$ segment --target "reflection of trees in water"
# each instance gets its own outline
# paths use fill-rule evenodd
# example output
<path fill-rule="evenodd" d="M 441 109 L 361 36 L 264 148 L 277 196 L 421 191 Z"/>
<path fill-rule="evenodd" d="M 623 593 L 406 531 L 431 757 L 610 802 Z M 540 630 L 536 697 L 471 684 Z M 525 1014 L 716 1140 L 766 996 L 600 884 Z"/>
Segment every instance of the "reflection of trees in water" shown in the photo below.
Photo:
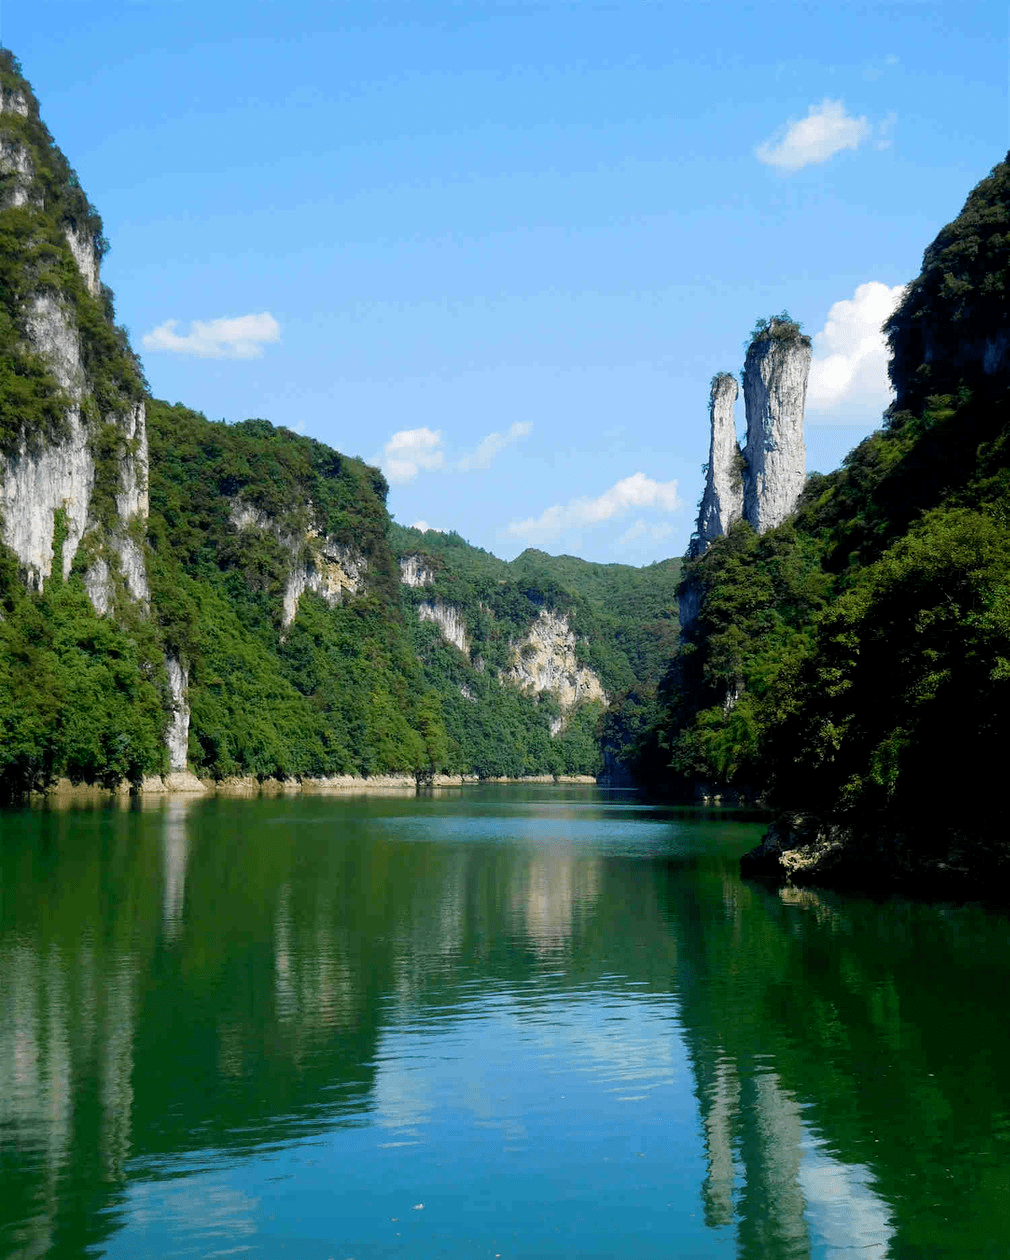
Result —
<path fill-rule="evenodd" d="M 94 948 L 84 948 L 75 959 L 56 943 L 6 937 L 0 940 L 0 1163 L 5 1217 L 20 1224 L 12 1233 L 20 1256 L 46 1255 L 53 1245 L 68 1197 L 73 1204 L 73 1187 L 67 1184 L 67 1169 L 86 1143 L 86 1159 L 98 1187 L 122 1184 L 130 1151 L 136 962 L 129 952 L 102 951 L 98 961 Z"/>
<path fill-rule="evenodd" d="M 1005 992 L 1010 955 L 1006 920 L 975 907 L 841 897 L 741 883 L 712 867 L 687 880 L 672 872 L 663 894 L 679 947 L 678 992 L 702 1116 L 708 1171 L 703 1194 L 708 1222 L 735 1228 L 741 1256 L 808 1255 L 812 1247 L 858 1249 L 860 1255 L 986 1254 L 1008 1180 L 1001 1132 L 1010 1099 L 1005 1073 L 992 1056 L 1002 1041 L 1003 1012 L 990 995 Z"/>
<path fill-rule="evenodd" d="M 977 909 L 849 900 L 742 884 L 729 863 L 582 856 L 572 845 L 416 843 L 374 830 L 380 805 L 326 827 L 299 827 L 306 802 L 172 802 L 157 811 L 30 815 L 25 835 L 0 850 L 4 916 L 0 930 L 0 1220 L 32 1221 L 16 1244 L 25 1255 L 43 1254 L 60 1229 L 97 1243 L 115 1227 L 115 1207 L 127 1177 L 155 1177 L 158 1158 L 210 1147 L 244 1149 L 357 1118 L 375 1101 L 375 1066 L 384 1029 L 405 1018 L 456 1019 L 477 990 L 537 991 L 528 981 L 549 975 L 552 991 L 597 986 L 614 975 L 660 994 L 675 988 L 699 1098 L 707 1170 L 701 1194 L 708 1225 L 734 1232 L 741 1257 L 804 1256 L 842 1240 L 873 1257 L 887 1241 L 898 1256 L 915 1219 L 929 1221 L 928 1243 L 960 1255 L 975 1241 L 959 1201 L 971 1191 L 977 1217 L 995 1214 L 1008 1186 L 998 1119 L 1007 1116 L 1007 1087 L 993 1056 L 1004 1018 L 998 1002 L 978 998 L 1006 991 L 1007 928 Z M 955 1165 L 950 1150 L 972 1153 Z"/>

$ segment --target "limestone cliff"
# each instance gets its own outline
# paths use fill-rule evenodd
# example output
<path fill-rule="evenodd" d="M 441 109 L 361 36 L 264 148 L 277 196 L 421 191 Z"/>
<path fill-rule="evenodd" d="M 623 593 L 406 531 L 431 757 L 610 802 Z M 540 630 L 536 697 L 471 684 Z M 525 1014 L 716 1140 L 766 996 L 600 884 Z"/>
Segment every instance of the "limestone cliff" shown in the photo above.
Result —
<path fill-rule="evenodd" d="M 713 378 L 710 394 L 710 448 L 705 487 L 699 513 L 697 529 L 698 549 L 703 550 L 715 538 L 726 534 L 733 523 L 742 517 L 744 496 L 743 459 L 736 438 L 734 412 L 738 389 L 735 377 L 728 373 L 719 373 Z"/>
<path fill-rule="evenodd" d="M 773 319 L 765 331 L 753 339 L 747 353 L 744 371 L 744 388 L 747 426 L 744 516 L 759 534 L 778 525 L 794 510 L 805 480 L 804 412 L 807 382 L 812 353 L 810 339 L 801 334 L 797 325 Z"/>
<path fill-rule="evenodd" d="M 287 629 L 294 623 L 302 595 L 307 591 L 317 594 L 331 607 L 339 605 L 347 595 L 364 594 L 367 559 L 358 549 L 340 543 L 310 526 L 299 530 L 240 500 L 231 504 L 230 521 L 238 531 L 255 530 L 270 533 L 288 554 L 290 564 L 283 596 L 282 628 Z M 306 505 L 303 515 L 311 516 L 311 505 Z"/>
<path fill-rule="evenodd" d="M 713 540 L 726 534 L 735 521 L 744 518 L 759 534 L 782 523 L 795 508 L 806 478 L 804 428 L 805 397 L 812 350 L 810 341 L 793 321 L 784 316 L 760 321 L 748 348 L 743 375 L 747 436 L 743 453 L 736 440 L 733 410 L 738 391 L 734 376 L 723 372 L 713 378 L 710 399 L 710 448 L 705 487 L 688 556 L 701 556 Z M 689 600 L 681 599 L 682 625 L 693 619 Z"/>
<path fill-rule="evenodd" d="M 9 238 L 23 243 L 22 266 L 8 279 L 0 299 L 16 375 L 32 382 L 32 393 L 0 434 L 0 508 L 3 541 L 15 552 L 29 586 L 41 590 L 57 562 L 67 578 L 79 557 L 87 591 L 98 613 L 108 613 L 119 596 L 146 603 L 148 592 L 143 546 L 147 510 L 148 457 L 142 377 L 122 334 L 112 324 L 110 303 L 100 290 L 101 223 L 39 118 L 37 103 L 8 53 L 0 63 L 0 209 Z"/>
<path fill-rule="evenodd" d="M 565 715 L 581 702 L 598 700 L 606 704 L 607 698 L 599 678 L 594 671 L 578 664 L 575 636 L 565 615 L 542 609 L 525 639 L 514 647 L 509 667 L 501 673 L 503 681 L 514 683 L 524 690 L 535 693 L 551 693 L 562 710 L 562 719 L 556 723 L 554 733 L 560 729 Z"/>
<path fill-rule="evenodd" d="M 438 625 L 444 639 L 469 657 L 470 643 L 465 620 L 459 608 L 437 599 L 420 604 L 418 608 L 418 616 L 421 621 L 429 621 Z"/>
<path fill-rule="evenodd" d="M 401 583 L 412 588 L 419 588 L 433 584 L 434 580 L 434 572 L 421 556 L 415 554 L 402 557 L 399 562 Z"/>

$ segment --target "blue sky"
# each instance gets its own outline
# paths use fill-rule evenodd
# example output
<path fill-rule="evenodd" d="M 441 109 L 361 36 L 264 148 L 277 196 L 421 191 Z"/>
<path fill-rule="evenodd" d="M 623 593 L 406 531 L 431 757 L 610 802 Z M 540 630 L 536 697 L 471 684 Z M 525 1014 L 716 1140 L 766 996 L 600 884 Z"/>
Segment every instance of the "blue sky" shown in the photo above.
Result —
<path fill-rule="evenodd" d="M 827 472 L 878 420 L 887 397 L 877 325 L 919 267 L 923 249 L 1008 148 L 1007 6 L 991 3 L 712 4 L 521 0 L 242 4 L 185 0 L 2 0 L 0 39 L 19 56 L 51 129 L 103 216 L 112 248 L 102 269 L 156 395 L 231 421 L 261 415 L 381 464 L 392 482 L 388 506 L 398 521 L 451 529 L 507 558 L 528 546 L 638 564 L 683 552 L 691 531 L 707 447 L 707 386 L 715 371 L 738 371 L 754 319 L 787 308 L 816 339 L 807 426 L 808 466 Z"/>

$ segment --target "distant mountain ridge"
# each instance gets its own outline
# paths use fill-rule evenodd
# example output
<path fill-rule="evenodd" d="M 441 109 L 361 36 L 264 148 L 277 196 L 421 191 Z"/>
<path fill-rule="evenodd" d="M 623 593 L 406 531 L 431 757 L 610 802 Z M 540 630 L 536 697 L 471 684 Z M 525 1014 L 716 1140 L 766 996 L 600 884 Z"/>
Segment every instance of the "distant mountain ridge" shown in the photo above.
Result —
<path fill-rule="evenodd" d="M 517 775 L 524 773 L 599 774 L 605 766 L 597 726 L 609 702 L 631 689 L 656 684 L 676 649 L 679 630 L 675 603 L 682 562 L 670 559 L 641 569 L 619 564 L 604 565 L 530 549 L 509 563 L 466 543 L 458 534 L 393 527 L 389 536 L 401 568 L 401 595 L 406 623 L 429 683 L 438 692 L 456 763 L 480 774 Z"/>

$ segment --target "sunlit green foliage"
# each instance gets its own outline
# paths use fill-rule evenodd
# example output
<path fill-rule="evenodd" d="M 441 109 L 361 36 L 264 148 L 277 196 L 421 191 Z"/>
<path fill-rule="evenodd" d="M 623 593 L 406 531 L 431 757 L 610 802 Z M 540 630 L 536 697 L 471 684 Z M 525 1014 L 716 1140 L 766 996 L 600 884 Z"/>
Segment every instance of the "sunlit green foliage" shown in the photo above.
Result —
<path fill-rule="evenodd" d="M 624 692 L 658 680 L 675 649 L 678 629 L 675 605 L 681 563 L 675 559 L 639 569 L 631 566 L 594 564 L 571 556 L 554 557 L 531 548 L 509 563 L 465 542 L 457 533 L 424 532 L 392 525 L 389 538 L 398 557 L 414 557 L 433 580 L 418 588 L 401 588 L 407 626 L 429 682 L 439 694 L 449 737 L 449 764 L 458 771 L 486 776 L 517 776 L 525 774 L 597 774 L 604 767 L 597 727 L 604 706 L 597 703 L 579 705 L 552 737 L 551 726 L 564 716 L 548 692 L 530 696 L 499 682 L 499 673 L 510 668 L 516 645 L 524 640 L 542 610 L 564 614 L 574 634 L 578 665 L 595 670 L 609 696 L 621 705 Z M 420 607 L 436 600 L 459 611 L 467 627 L 468 653 L 446 643 L 435 625 L 418 617 Z"/>
<path fill-rule="evenodd" d="M 231 426 L 212 422 L 182 406 L 154 402 L 149 406 L 151 579 L 156 613 L 167 648 L 180 656 L 189 669 L 191 710 L 190 759 L 196 770 L 218 777 L 239 774 L 285 777 L 399 771 L 425 777 L 445 765 L 446 745 L 437 697 L 428 691 L 403 626 L 398 600 L 398 571 L 386 541 L 385 483 L 378 471 L 316 442 L 258 419 Z M 367 592 L 332 609 L 310 592 L 302 595 L 294 625 L 282 627 L 283 593 L 294 562 L 290 542 L 313 532 L 357 549 L 367 560 Z M 239 505 L 257 510 L 271 527 L 238 529 L 232 518 Z"/>
<path fill-rule="evenodd" d="M 0 562 L 2 617 L 0 621 L 0 800 L 17 796 L 30 789 L 46 787 L 57 776 L 113 787 L 123 780 L 138 784 L 144 774 L 161 771 L 164 755 L 163 738 L 166 721 L 166 682 L 159 643 L 153 628 L 138 617 L 130 623 L 97 616 L 77 574 L 64 584 L 57 569 L 42 596 L 24 590 L 13 555 L 3 547 Z"/>
<path fill-rule="evenodd" d="M 1007 409 L 1010 331 L 1005 282 L 1010 254 L 1010 166 L 1004 162 L 970 196 L 964 212 L 926 252 L 923 271 L 888 324 L 898 400 L 883 428 L 861 443 L 834 474 L 810 477 L 794 518 L 759 538 L 740 524 L 686 569 L 684 593 L 699 609 L 673 668 L 660 686 L 660 715 L 646 734 L 634 733 L 640 766 L 668 786 L 705 782 L 762 796 L 770 803 L 843 822 L 850 832 L 954 859 L 966 845 L 976 856 L 1003 843 L 1002 809 L 991 795 L 1010 736 L 1010 422 Z"/>

